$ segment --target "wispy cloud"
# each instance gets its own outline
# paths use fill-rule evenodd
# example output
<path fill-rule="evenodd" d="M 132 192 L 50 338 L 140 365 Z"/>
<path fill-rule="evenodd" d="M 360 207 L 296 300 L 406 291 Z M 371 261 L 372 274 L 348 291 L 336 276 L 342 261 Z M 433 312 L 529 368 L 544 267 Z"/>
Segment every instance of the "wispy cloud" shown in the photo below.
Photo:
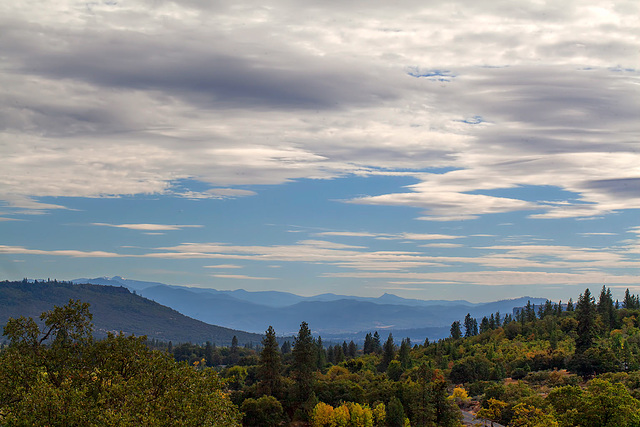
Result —
<path fill-rule="evenodd" d="M 239 275 L 220 274 L 216 274 L 211 276 L 214 277 L 228 279 L 232 279 L 251 280 L 273 280 L 276 278 L 266 277 L 258 277 L 243 275 Z"/>
<path fill-rule="evenodd" d="M 219 269 L 239 269 L 243 268 L 242 266 L 235 264 L 219 264 L 217 265 L 212 265 L 204 266 L 204 268 Z"/>
<path fill-rule="evenodd" d="M 186 228 L 199 228 L 203 225 L 177 225 L 155 224 L 120 224 L 98 223 L 93 223 L 90 225 L 129 229 L 133 230 L 154 231 L 169 231 L 178 230 Z"/>

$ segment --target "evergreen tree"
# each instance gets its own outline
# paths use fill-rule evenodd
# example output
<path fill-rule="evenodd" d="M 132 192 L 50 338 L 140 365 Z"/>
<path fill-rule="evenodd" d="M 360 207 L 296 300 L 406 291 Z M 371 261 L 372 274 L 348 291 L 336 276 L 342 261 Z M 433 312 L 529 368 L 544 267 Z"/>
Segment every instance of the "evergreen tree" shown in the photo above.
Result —
<path fill-rule="evenodd" d="M 572 312 L 574 311 L 574 307 L 573 303 L 572 298 L 570 298 L 567 304 L 566 312 Z"/>
<path fill-rule="evenodd" d="M 229 360 L 230 364 L 234 365 L 238 363 L 239 359 L 238 338 L 234 335 L 232 339 L 229 356 Z"/>
<path fill-rule="evenodd" d="M 377 353 L 380 353 L 382 350 L 381 340 L 378 332 L 376 330 L 373 336 L 373 343 L 372 341 L 373 347 L 373 351 Z"/>
<path fill-rule="evenodd" d="M 401 366 L 404 370 L 410 368 L 411 363 L 410 354 L 411 346 L 409 337 L 402 340 L 400 347 L 398 351 L 398 361 L 400 362 Z"/>
<path fill-rule="evenodd" d="M 214 351 L 212 343 L 209 341 L 207 341 L 205 346 L 204 353 L 205 362 L 207 366 L 213 366 L 214 364 Z"/>
<path fill-rule="evenodd" d="M 281 354 L 285 355 L 291 353 L 291 343 L 288 341 L 286 341 L 282 344 L 281 349 Z"/>
<path fill-rule="evenodd" d="M 464 321 L 465 333 L 465 337 L 469 337 L 474 336 L 478 334 L 478 327 L 477 320 L 471 317 L 469 313 L 466 314 Z"/>
<path fill-rule="evenodd" d="M 317 366 L 320 370 L 324 367 L 327 362 L 327 354 L 323 344 L 320 336 L 318 336 L 317 343 Z"/>
<path fill-rule="evenodd" d="M 638 296 L 633 296 L 635 295 L 630 294 L 628 287 L 625 292 L 625 296 L 623 302 L 623 304 L 624 308 L 631 309 L 636 309 L 640 308 L 640 305 Z"/>
<path fill-rule="evenodd" d="M 582 353 L 592 346 L 595 334 L 596 309 L 594 300 L 588 288 L 580 296 L 576 306 L 576 318 L 578 322 L 576 344 L 576 353 Z"/>
<path fill-rule="evenodd" d="M 345 356 L 344 354 L 343 347 L 340 345 L 335 345 L 333 348 L 333 363 L 337 365 L 345 360 Z"/>
<path fill-rule="evenodd" d="M 363 349 L 363 353 L 365 354 L 369 354 L 374 352 L 373 345 L 373 338 L 371 333 L 367 333 L 365 337 L 365 339 Z"/>
<path fill-rule="evenodd" d="M 461 326 L 460 321 L 454 321 L 451 326 L 450 333 L 451 338 L 454 339 L 458 339 L 462 337 Z"/>
<path fill-rule="evenodd" d="M 597 306 L 597 311 L 600 316 L 605 327 L 607 332 L 614 329 L 617 323 L 617 314 L 612 297 L 611 290 L 607 288 L 603 285 L 599 298 Z"/>
<path fill-rule="evenodd" d="M 357 354 L 357 346 L 353 340 L 351 340 L 348 346 L 348 357 L 351 358 L 355 358 Z"/>
<path fill-rule="evenodd" d="M 382 372 L 386 371 L 387 368 L 390 362 L 394 359 L 396 350 L 392 334 L 390 333 L 383 347 L 382 359 L 378 369 Z"/>
<path fill-rule="evenodd" d="M 292 376 L 296 384 L 296 402 L 301 403 L 306 402 L 309 398 L 312 390 L 313 382 L 313 376 L 317 363 L 317 348 L 310 331 L 306 322 L 302 322 L 298 334 L 295 338 L 294 344 L 292 352 L 293 358 L 291 369 Z"/>
<path fill-rule="evenodd" d="M 259 390 L 261 394 L 279 397 L 281 393 L 281 379 L 282 363 L 279 348 L 277 341 L 275 332 L 272 326 L 269 326 L 266 332 L 265 337 L 262 341 L 262 350 L 260 354 L 259 377 Z"/>
<path fill-rule="evenodd" d="M 489 319 L 485 316 L 481 319 L 480 328 L 479 332 L 482 333 L 487 332 L 492 329 L 491 328 Z"/>
<path fill-rule="evenodd" d="M 393 396 L 386 407 L 387 411 L 386 416 L 386 425 L 390 427 L 404 427 L 405 414 L 403 406 L 401 402 L 397 397 Z"/>

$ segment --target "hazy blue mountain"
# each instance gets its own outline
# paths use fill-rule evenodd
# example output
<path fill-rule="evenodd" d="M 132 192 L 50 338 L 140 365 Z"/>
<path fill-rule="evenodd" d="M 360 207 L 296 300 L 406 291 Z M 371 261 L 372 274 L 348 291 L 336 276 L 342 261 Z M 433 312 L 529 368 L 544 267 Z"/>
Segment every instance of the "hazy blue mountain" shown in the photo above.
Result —
<path fill-rule="evenodd" d="M 279 335 L 289 335 L 297 333 L 301 322 L 306 321 L 314 333 L 334 337 L 345 336 L 372 331 L 411 331 L 409 337 L 415 339 L 421 333 L 429 333 L 429 339 L 437 339 L 447 335 L 452 322 L 456 320 L 462 321 L 467 313 L 479 319 L 499 311 L 502 316 L 512 313 L 513 307 L 525 306 L 528 300 L 537 305 L 544 303 L 545 299 L 525 297 L 514 300 L 507 300 L 488 303 L 472 303 L 465 301 L 428 301 L 402 298 L 388 293 L 376 298 L 347 296 L 328 293 L 310 297 L 304 297 L 289 293 L 273 291 L 249 292 L 245 290 L 225 291 L 175 286 L 150 282 L 132 281 L 117 276 L 110 279 L 105 278 L 95 279 L 105 284 L 124 285 L 137 289 L 138 293 L 159 303 L 170 307 L 186 315 L 205 322 L 255 333 L 263 333 L 271 324 Z"/>

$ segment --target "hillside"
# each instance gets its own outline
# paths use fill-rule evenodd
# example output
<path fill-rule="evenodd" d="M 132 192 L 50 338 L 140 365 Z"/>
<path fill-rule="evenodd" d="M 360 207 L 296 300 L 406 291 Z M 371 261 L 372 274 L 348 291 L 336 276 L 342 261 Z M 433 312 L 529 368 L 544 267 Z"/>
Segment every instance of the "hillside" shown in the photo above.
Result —
<path fill-rule="evenodd" d="M 52 309 L 54 305 L 61 306 L 65 304 L 71 299 L 77 299 L 91 304 L 95 336 L 104 337 L 108 331 L 117 332 L 121 331 L 126 334 L 143 335 L 164 341 L 200 343 L 210 341 L 218 345 L 229 345 L 234 335 L 238 338 L 240 344 L 260 342 L 263 336 L 213 325 L 188 317 L 170 308 L 133 293 L 123 287 L 106 286 L 87 284 L 73 284 L 65 282 L 40 282 L 36 283 L 0 281 L 0 326 L 5 325 L 9 317 L 30 316 L 35 319 L 43 312 Z"/>

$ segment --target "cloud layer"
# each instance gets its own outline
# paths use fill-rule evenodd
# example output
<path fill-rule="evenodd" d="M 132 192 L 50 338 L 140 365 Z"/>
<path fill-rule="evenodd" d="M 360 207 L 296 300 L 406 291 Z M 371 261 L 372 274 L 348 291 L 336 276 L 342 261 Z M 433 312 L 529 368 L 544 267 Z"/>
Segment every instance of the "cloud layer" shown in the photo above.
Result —
<path fill-rule="evenodd" d="M 558 6 L 536 2 L 520 2 L 514 8 L 496 1 L 480 6 L 466 1 L 441 4 L 409 1 L 375 8 L 356 2 L 351 7 L 329 3 L 303 9 L 285 0 L 269 6 L 190 2 L 77 3 L 68 1 L 38 9 L 17 1 L 0 6 L 3 40 L 0 51 L 6 65 L 0 74 L 0 154 L 4 160 L 0 180 L 0 197 L 14 208 L 51 209 L 58 206 L 37 201 L 44 196 L 97 197 L 161 193 L 194 198 L 241 196 L 255 193 L 232 186 L 275 184 L 303 178 L 325 178 L 410 171 L 420 182 L 403 192 L 354 197 L 353 203 L 414 206 L 424 211 L 423 219 L 438 220 L 470 219 L 485 214 L 527 210 L 535 218 L 587 217 L 640 207 L 638 62 L 638 4 L 629 0 L 604 7 L 599 3 L 571 2 Z M 498 190 L 551 185 L 567 192 L 562 200 L 534 200 L 500 195 Z M 211 185 L 209 192 L 182 191 L 176 184 L 188 178 Z M 444 173 L 424 173 L 430 168 L 450 168 Z"/>

